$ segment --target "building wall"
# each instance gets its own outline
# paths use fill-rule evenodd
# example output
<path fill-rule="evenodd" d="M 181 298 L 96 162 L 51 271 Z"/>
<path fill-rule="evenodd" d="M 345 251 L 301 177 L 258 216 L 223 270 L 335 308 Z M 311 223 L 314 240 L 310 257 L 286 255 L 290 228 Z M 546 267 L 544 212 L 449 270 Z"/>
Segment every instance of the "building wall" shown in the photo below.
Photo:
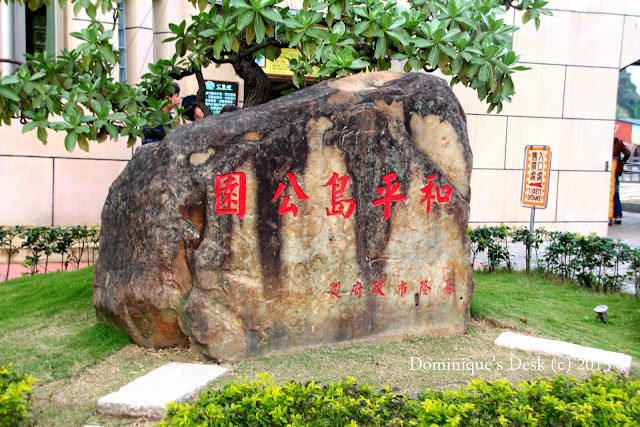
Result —
<path fill-rule="evenodd" d="M 524 64 L 533 67 L 530 71 L 519 73 L 514 77 L 517 94 L 500 114 L 486 114 L 487 104 L 478 102 L 476 93 L 458 85 L 453 89 L 467 113 L 470 139 L 474 155 L 472 182 L 471 225 L 494 224 L 525 225 L 529 223 L 530 209 L 519 205 L 524 147 L 528 145 L 550 145 L 552 150 L 552 173 L 548 208 L 536 211 L 536 224 L 550 229 L 607 233 L 609 176 L 604 166 L 610 159 L 615 120 L 618 70 L 640 58 L 640 3 L 635 0 L 554 0 L 550 3 L 555 17 L 544 17 L 539 31 L 530 23 L 515 34 L 514 46 Z M 43 146 L 32 132 L 22 135 L 18 124 L 0 127 L 0 184 L 0 225 L 61 225 L 96 224 L 109 187 L 134 153 L 123 141 L 92 144 L 90 154 L 79 151 L 70 154 L 64 150 L 63 135 L 50 134 L 48 146 Z M 167 35 L 168 23 L 188 18 L 192 7 L 181 0 L 125 0 L 127 65 L 126 69 L 128 82 L 136 82 L 146 72 L 148 62 L 172 56 L 172 45 L 160 43 Z M 207 80 L 239 81 L 239 99 L 243 99 L 243 84 L 229 65 L 218 68 L 210 67 L 203 73 Z M 61 18 L 68 32 L 77 30 L 86 24 L 86 20 L 68 15 Z M 183 96 L 195 93 L 198 87 L 194 77 L 180 81 Z M 518 25 L 521 21 L 519 14 L 509 12 L 505 19 Z M 103 17 L 105 24 L 113 24 L 112 17 Z M 73 41 L 68 36 L 64 43 L 71 48 Z"/>
<path fill-rule="evenodd" d="M 487 105 L 479 102 L 474 92 L 462 87 L 453 88 L 468 115 L 469 133 L 474 156 L 472 179 L 471 225 L 504 223 L 510 225 L 528 225 L 532 209 L 519 206 L 521 190 L 524 149 L 525 145 L 550 145 L 552 152 L 549 201 L 546 210 L 535 210 L 536 225 L 553 230 L 577 231 L 583 233 L 593 231 L 606 235 L 608 224 L 609 173 L 605 165 L 610 161 L 614 129 L 618 78 L 619 70 L 640 58 L 640 2 L 621 0 L 552 0 L 550 4 L 554 17 L 544 17 L 540 30 L 536 32 L 534 25 L 526 25 L 514 35 L 514 50 L 521 55 L 521 62 L 533 69 L 513 76 L 517 93 L 501 114 L 486 114 Z M 516 25 L 521 23 L 521 15 L 512 13 L 506 17 Z"/>

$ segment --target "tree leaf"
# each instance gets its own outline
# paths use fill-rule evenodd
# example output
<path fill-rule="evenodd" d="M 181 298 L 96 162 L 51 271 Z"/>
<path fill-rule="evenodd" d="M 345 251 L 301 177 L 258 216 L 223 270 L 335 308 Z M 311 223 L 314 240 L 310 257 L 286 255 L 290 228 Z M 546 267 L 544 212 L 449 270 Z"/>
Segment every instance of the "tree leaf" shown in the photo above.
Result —
<path fill-rule="evenodd" d="M 130 134 L 127 143 L 127 147 L 130 148 L 134 146 L 137 141 L 137 139 L 135 136 L 131 135 Z"/>
<path fill-rule="evenodd" d="M 105 128 L 109 134 L 111 138 L 115 141 L 117 141 L 118 137 L 118 129 L 113 125 L 109 123 L 107 123 L 106 125 L 105 123 Z"/>
<path fill-rule="evenodd" d="M 75 148 L 76 144 L 78 140 L 78 134 L 74 131 L 70 131 L 65 138 L 65 147 L 69 152 L 73 152 Z"/>
<path fill-rule="evenodd" d="M 289 45 L 290 48 L 292 48 L 298 45 L 304 35 L 303 31 L 299 33 L 297 33 L 292 37 L 291 38 Z"/>
<path fill-rule="evenodd" d="M 88 3 L 85 8 L 85 10 L 88 16 L 93 20 L 95 20 L 97 15 L 97 11 L 95 7 L 91 2 L 86 2 Z"/>
<path fill-rule="evenodd" d="M 49 127 L 54 130 L 57 131 L 68 131 L 73 129 L 73 126 L 65 122 L 52 122 L 54 123 L 50 123 Z"/>
<path fill-rule="evenodd" d="M 386 38 L 384 37 L 380 37 L 376 42 L 376 46 L 375 50 L 374 57 L 378 59 L 381 59 L 385 53 L 386 49 Z"/>
<path fill-rule="evenodd" d="M 231 0 L 230 5 L 231 6 L 234 8 L 243 9 L 251 9 L 251 6 L 248 4 L 243 0 Z"/>
<path fill-rule="evenodd" d="M 47 143 L 47 133 L 46 128 L 40 127 L 39 127 L 37 131 L 37 137 L 45 146 Z"/>
<path fill-rule="evenodd" d="M 83 134 L 79 134 L 78 137 L 77 141 L 78 147 L 82 150 L 86 152 L 89 152 L 89 145 L 86 136 Z"/>
<path fill-rule="evenodd" d="M 97 45 L 98 50 L 107 61 L 109 64 L 114 65 L 118 62 L 117 61 L 116 57 L 111 49 L 103 45 Z"/>
<path fill-rule="evenodd" d="M 458 74 L 464 63 L 464 60 L 462 56 L 458 55 L 453 59 L 452 64 L 452 70 L 453 74 Z"/>
<path fill-rule="evenodd" d="M 411 40 L 415 47 L 421 48 L 424 49 L 430 48 L 436 44 L 433 40 L 425 38 L 417 38 Z"/>
<path fill-rule="evenodd" d="M 429 64 L 431 68 L 435 68 L 437 66 L 439 59 L 439 51 L 438 46 L 434 46 L 430 51 L 428 55 L 427 61 Z"/>
<path fill-rule="evenodd" d="M 37 127 L 37 122 L 35 121 L 30 121 L 32 122 L 27 122 L 24 126 L 23 124 L 22 133 L 23 134 L 32 130 Z"/>
<path fill-rule="evenodd" d="M 284 21 L 278 12 L 272 9 L 265 9 L 260 11 L 260 14 L 269 20 L 273 22 L 281 23 L 284 22 Z"/>
<path fill-rule="evenodd" d="M 113 113 L 108 115 L 106 118 L 107 120 L 116 121 L 122 121 L 126 119 L 127 118 L 126 114 L 121 112 L 116 112 L 118 113 Z"/>
<path fill-rule="evenodd" d="M 362 21 L 361 21 L 356 24 L 353 30 L 353 33 L 357 35 L 361 34 L 368 29 L 371 23 L 370 21 L 366 20 Z"/>
<path fill-rule="evenodd" d="M 16 93 L 12 88 L 6 86 L 0 85 L 0 96 L 11 100 L 16 102 L 20 102 L 20 99 Z"/>
<path fill-rule="evenodd" d="M 264 40 L 266 32 L 264 23 L 262 17 L 256 14 L 253 22 L 255 31 L 256 39 L 257 42 L 260 43 Z"/>
<path fill-rule="evenodd" d="M 368 67 L 370 64 L 369 62 L 359 59 L 355 59 L 351 64 L 350 68 L 355 69 L 360 69 Z"/>
<path fill-rule="evenodd" d="M 255 32 L 253 23 L 250 23 L 246 28 L 246 39 L 248 44 L 251 44 L 253 41 L 255 36 Z"/>
<path fill-rule="evenodd" d="M 44 72 L 38 72 L 31 76 L 32 77 L 28 80 L 31 81 L 33 81 L 38 80 L 46 76 L 46 73 Z"/>
<path fill-rule="evenodd" d="M 241 12 L 238 16 L 237 27 L 240 31 L 246 27 L 251 24 L 254 20 L 255 13 L 253 11 L 249 10 Z M 251 37 L 251 40 L 253 40 L 253 37 Z M 250 43 L 250 41 L 247 42 Z"/>
<path fill-rule="evenodd" d="M 489 78 L 490 74 L 489 67 L 486 63 L 480 67 L 479 75 L 478 73 L 478 79 L 483 82 L 486 82 Z"/>
<path fill-rule="evenodd" d="M 207 29 L 203 31 L 198 34 L 202 37 L 215 37 L 218 33 L 219 31 L 212 29 Z"/>

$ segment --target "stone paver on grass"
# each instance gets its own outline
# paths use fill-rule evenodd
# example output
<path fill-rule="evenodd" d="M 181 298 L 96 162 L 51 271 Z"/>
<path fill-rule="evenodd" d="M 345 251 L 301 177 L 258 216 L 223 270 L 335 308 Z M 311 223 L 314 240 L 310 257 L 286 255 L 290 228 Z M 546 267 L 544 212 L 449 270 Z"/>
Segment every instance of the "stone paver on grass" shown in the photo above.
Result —
<path fill-rule="evenodd" d="M 584 370 L 600 370 L 607 371 L 611 369 L 626 375 L 630 373 L 632 357 L 624 354 L 569 343 L 561 341 L 538 338 L 510 332 L 503 332 L 495 341 L 496 346 L 522 350 L 543 355 L 560 357 L 557 364 L 551 367 L 554 373 L 571 374 L 571 368 L 575 371 Z"/>
<path fill-rule="evenodd" d="M 168 403 L 173 402 L 179 403 L 189 399 L 201 391 L 211 382 L 225 373 L 226 369 L 216 365 L 181 363 L 174 362 L 166 364 L 133 381 L 114 392 L 98 400 L 98 412 L 115 416 L 144 417 L 163 418 Z"/>

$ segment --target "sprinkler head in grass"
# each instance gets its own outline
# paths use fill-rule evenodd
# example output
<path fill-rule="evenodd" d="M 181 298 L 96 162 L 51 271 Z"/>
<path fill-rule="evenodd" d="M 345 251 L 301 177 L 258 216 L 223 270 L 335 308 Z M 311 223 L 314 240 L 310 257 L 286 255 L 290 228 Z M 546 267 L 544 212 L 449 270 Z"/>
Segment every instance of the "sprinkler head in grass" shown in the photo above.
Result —
<path fill-rule="evenodd" d="M 607 323 L 608 319 L 608 317 L 607 313 L 608 307 L 605 305 L 602 305 L 595 307 L 594 310 L 597 314 L 597 315 L 596 319 L 600 319 L 603 323 Z"/>

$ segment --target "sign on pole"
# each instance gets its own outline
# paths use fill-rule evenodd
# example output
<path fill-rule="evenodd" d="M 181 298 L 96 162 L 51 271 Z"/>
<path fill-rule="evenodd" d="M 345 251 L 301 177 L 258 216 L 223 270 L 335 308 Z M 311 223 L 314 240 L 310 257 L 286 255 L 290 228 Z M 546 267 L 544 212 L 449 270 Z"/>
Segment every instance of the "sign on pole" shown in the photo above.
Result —
<path fill-rule="evenodd" d="M 522 206 L 536 208 L 546 208 L 548 195 L 551 157 L 551 151 L 549 146 L 525 146 L 523 186 L 521 201 Z"/>
<path fill-rule="evenodd" d="M 535 209 L 539 208 L 543 209 L 546 208 L 548 195 L 551 158 L 551 151 L 549 146 L 526 146 L 525 151 L 523 173 L 523 187 L 521 199 L 522 206 L 531 207 L 530 230 L 530 234 L 526 244 L 526 268 L 528 273 L 530 270 L 531 246 L 531 238 L 535 231 Z"/>
<path fill-rule="evenodd" d="M 237 105 L 238 101 L 238 82 L 216 81 L 206 81 L 206 91 L 204 101 L 206 105 L 210 110 L 212 114 L 218 114 L 223 107 L 228 104 Z"/>

